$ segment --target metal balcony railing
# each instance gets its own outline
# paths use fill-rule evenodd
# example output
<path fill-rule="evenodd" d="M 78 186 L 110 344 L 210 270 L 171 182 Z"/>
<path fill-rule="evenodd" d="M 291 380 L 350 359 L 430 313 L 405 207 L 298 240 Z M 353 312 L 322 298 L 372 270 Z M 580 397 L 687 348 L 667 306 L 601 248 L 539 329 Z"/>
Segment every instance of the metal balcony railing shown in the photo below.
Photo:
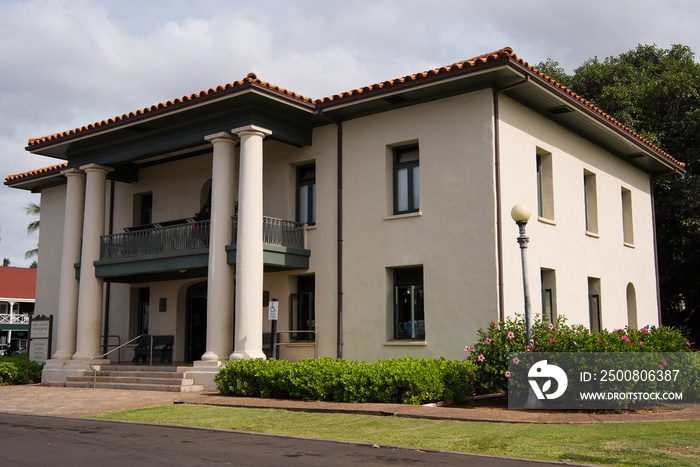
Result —
<path fill-rule="evenodd" d="M 263 244 L 282 246 L 301 249 L 304 249 L 304 224 L 292 221 L 263 216 Z M 233 217 L 233 235 L 232 242 L 236 245 L 237 227 L 237 216 Z"/>
<path fill-rule="evenodd" d="M 23 314 L 0 314 L 0 324 L 29 324 L 29 315 Z"/>
<path fill-rule="evenodd" d="M 209 248 L 210 221 L 196 222 L 192 221 L 175 225 L 163 226 L 142 229 L 138 228 L 123 233 L 101 236 L 100 260 L 107 260 L 136 257 L 146 255 L 174 253 Z M 303 224 L 269 217 L 263 217 L 263 240 L 265 244 L 304 249 L 304 231 Z M 237 217 L 233 217 L 233 244 L 236 244 Z"/>
<path fill-rule="evenodd" d="M 162 227 L 157 227 L 102 236 L 101 243 L 100 259 L 105 260 L 134 257 L 138 256 L 181 252 L 209 248 L 209 221 L 200 221 Z"/>

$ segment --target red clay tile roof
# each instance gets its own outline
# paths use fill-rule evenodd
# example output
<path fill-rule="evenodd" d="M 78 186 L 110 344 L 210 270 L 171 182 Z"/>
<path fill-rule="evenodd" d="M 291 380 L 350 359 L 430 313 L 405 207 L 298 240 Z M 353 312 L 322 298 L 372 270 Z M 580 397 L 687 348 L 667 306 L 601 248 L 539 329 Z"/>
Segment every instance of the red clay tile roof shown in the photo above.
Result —
<path fill-rule="evenodd" d="M 432 76 L 452 72 L 488 62 L 515 57 L 511 48 L 507 47 L 499 50 L 450 65 L 390 80 L 327 97 L 316 101 L 317 104 L 330 102 L 371 91 L 418 80 Z"/>
<path fill-rule="evenodd" d="M 22 173 L 13 175 L 8 175 L 6 178 L 6 183 L 13 182 L 40 176 L 49 175 L 60 173 L 63 169 L 67 168 L 68 163 L 64 163 L 52 166 Z"/>
<path fill-rule="evenodd" d="M 250 73 L 242 80 L 222 86 L 149 107 L 127 114 L 68 131 L 29 140 L 29 146 L 48 142 L 88 130 L 122 121 L 157 110 L 178 105 L 251 83 L 256 84 L 309 104 L 326 104 L 365 93 L 405 83 L 416 81 L 432 76 L 453 72 L 482 64 L 499 60 L 513 60 L 581 103 L 602 117 L 678 166 L 685 167 L 684 163 L 678 161 L 662 150 L 569 89 L 539 71 L 517 56 L 509 46 L 499 50 L 450 65 L 367 86 L 313 101 L 307 98 L 287 90 L 259 80 L 254 73 Z"/>
<path fill-rule="evenodd" d="M 254 73 L 249 73 L 244 79 L 223 85 L 193 94 L 184 96 L 180 98 L 158 104 L 125 114 L 78 128 L 51 135 L 29 139 L 28 144 L 29 147 L 68 136 L 78 134 L 84 131 L 124 121 L 137 116 L 145 115 L 157 110 L 180 105 L 222 92 L 241 87 L 247 84 L 256 84 L 269 89 L 309 104 L 313 104 L 313 100 L 285 89 L 260 80 Z"/>
<path fill-rule="evenodd" d="M 37 269 L 21 268 L 14 267 L 0 266 L 0 298 L 25 299 L 35 299 Z"/>

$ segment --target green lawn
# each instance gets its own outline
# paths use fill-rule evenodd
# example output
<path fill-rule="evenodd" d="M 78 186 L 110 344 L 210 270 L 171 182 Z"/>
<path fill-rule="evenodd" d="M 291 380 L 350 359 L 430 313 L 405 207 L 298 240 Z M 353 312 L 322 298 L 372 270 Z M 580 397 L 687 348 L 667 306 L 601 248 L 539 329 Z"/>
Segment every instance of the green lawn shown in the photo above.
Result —
<path fill-rule="evenodd" d="M 427 449 L 435 449 L 548 460 L 569 460 L 573 462 L 625 466 L 679 466 L 700 465 L 700 421 L 625 423 L 606 423 L 582 425 L 553 425 L 427 420 L 398 417 L 383 417 L 367 415 L 318 414 L 269 409 L 257 409 L 178 404 L 145 408 L 109 413 L 94 418 L 218 428 L 246 431 L 372 443 L 380 445 L 396 445 Z"/>

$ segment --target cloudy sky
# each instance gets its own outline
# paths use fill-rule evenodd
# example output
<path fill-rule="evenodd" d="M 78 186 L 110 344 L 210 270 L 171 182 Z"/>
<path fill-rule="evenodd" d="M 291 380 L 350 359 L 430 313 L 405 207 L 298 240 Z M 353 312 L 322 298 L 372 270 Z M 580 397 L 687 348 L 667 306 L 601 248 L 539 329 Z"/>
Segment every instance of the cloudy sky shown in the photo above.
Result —
<path fill-rule="evenodd" d="M 279 0 L 273 1 L 195 0 L 0 0 L 0 173 L 2 177 L 62 162 L 30 154 L 24 150 L 28 139 L 67 130 L 240 79 L 254 71 L 260 79 L 312 98 L 319 98 L 377 82 L 446 65 L 509 46 L 531 65 L 552 57 L 570 73 L 590 57 L 604 58 L 633 49 L 638 44 L 655 44 L 664 48 L 683 43 L 700 52 L 700 3 L 695 0 L 426 0 Z M 29 266 L 23 254 L 37 245 L 37 236 L 26 233 L 26 225 L 32 220 L 23 210 L 29 202 L 40 202 L 39 196 L 1 185 L 0 190 L 0 258 L 9 258 L 12 266 Z"/>

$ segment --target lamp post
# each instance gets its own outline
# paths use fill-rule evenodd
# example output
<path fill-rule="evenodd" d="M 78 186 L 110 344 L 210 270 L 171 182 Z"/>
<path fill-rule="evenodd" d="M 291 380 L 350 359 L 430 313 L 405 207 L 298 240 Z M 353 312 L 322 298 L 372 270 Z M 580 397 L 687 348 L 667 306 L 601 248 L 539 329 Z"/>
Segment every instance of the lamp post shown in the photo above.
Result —
<path fill-rule="evenodd" d="M 524 204 L 516 204 L 511 211 L 511 216 L 518 226 L 520 235 L 517 239 L 518 244 L 520 244 L 524 295 L 524 305 L 527 341 L 529 345 L 532 345 L 531 331 L 533 322 L 532 318 L 529 285 L 529 278 L 527 270 L 527 248 L 529 239 L 526 235 L 526 225 L 531 216 L 531 212 L 528 206 Z"/>

